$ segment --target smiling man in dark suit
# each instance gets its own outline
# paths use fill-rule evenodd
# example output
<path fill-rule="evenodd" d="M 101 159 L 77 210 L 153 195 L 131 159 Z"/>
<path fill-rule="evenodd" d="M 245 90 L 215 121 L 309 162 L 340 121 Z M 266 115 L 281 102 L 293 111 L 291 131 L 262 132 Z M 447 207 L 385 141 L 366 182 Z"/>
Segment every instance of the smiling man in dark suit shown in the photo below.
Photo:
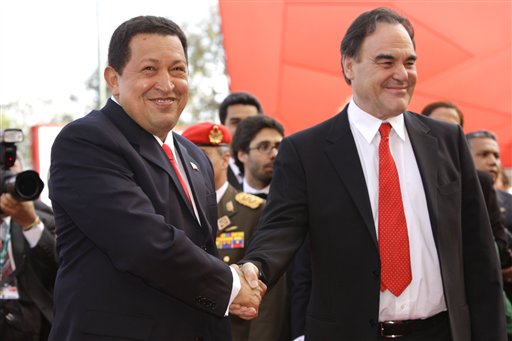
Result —
<path fill-rule="evenodd" d="M 108 64 L 103 74 L 113 94 L 104 108 L 66 125 L 53 144 L 50 183 L 50 195 L 55 212 L 58 251 L 60 263 L 55 288 L 55 318 L 50 337 L 54 340 L 114 339 L 153 340 L 230 340 L 230 334 L 227 310 L 230 302 L 246 302 L 255 314 L 265 288 L 251 290 L 236 267 L 230 267 L 219 259 L 215 243 L 217 225 L 215 192 L 212 165 L 203 152 L 189 141 L 172 132 L 188 99 L 187 43 L 184 34 L 174 22 L 160 17 L 142 16 L 128 20 L 117 28 L 110 42 Z"/>
<path fill-rule="evenodd" d="M 352 99 L 342 112 L 321 124 L 283 139 L 275 164 L 271 189 L 261 222 L 242 261 L 244 274 L 253 283 L 259 274 L 271 289 L 308 234 L 311 248 L 312 286 L 306 319 L 306 340 L 375 340 L 393 337 L 405 340 L 506 340 L 502 290 L 499 267 L 485 206 L 473 162 L 460 126 L 437 121 L 406 111 L 416 83 L 416 54 L 413 29 L 409 20 L 388 9 L 380 8 L 363 13 L 350 26 L 341 44 L 342 69 L 347 82 L 352 88 Z M 248 318 L 251 314 L 235 304 L 230 310 Z"/>

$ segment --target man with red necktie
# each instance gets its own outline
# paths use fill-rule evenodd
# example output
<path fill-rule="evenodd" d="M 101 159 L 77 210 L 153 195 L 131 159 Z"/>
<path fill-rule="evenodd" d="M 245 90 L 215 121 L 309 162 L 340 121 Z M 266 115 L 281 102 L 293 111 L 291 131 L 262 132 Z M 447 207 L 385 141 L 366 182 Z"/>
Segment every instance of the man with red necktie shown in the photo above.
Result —
<path fill-rule="evenodd" d="M 486 209 L 474 165 L 462 131 L 458 126 L 432 120 L 407 110 L 416 82 L 416 53 L 413 28 L 409 20 L 389 9 L 379 8 L 361 14 L 350 26 L 341 44 L 341 63 L 345 79 L 352 88 L 352 98 L 341 113 L 322 123 L 283 139 L 274 166 L 272 185 L 260 225 L 240 263 L 249 283 L 260 277 L 271 289 L 308 234 L 311 248 L 311 286 L 305 329 L 306 340 L 375 340 L 393 338 L 404 340 L 506 340 L 501 276 Z M 248 318 L 252 315 L 239 306 L 233 306 L 231 311 Z"/>
<path fill-rule="evenodd" d="M 257 290 L 251 289 L 236 266 L 230 267 L 219 259 L 215 241 L 217 229 L 216 198 L 211 164 L 202 151 L 189 141 L 172 131 L 188 101 L 188 63 L 186 38 L 180 27 L 164 17 L 140 16 L 126 21 L 114 31 L 109 48 L 108 65 L 103 73 L 113 95 L 102 109 L 96 110 L 64 127 L 53 144 L 49 184 L 52 203 L 55 213 L 59 267 L 55 287 L 55 317 L 49 340 L 117 339 L 150 340 L 231 340 L 228 310 L 230 302 L 245 302 L 255 314 L 265 290 L 264 284 Z"/>

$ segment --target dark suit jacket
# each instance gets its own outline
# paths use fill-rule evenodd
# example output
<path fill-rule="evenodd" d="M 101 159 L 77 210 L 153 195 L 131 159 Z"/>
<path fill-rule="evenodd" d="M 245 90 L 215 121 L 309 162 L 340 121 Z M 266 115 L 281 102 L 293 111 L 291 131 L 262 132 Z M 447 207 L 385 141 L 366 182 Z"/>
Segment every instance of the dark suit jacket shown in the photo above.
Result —
<path fill-rule="evenodd" d="M 502 190 L 496 190 L 499 205 L 501 209 L 501 211 L 503 215 L 503 219 L 505 227 L 511 232 L 512 232 L 512 194 Z"/>
<path fill-rule="evenodd" d="M 232 274 L 228 266 L 218 259 L 215 243 L 216 227 L 216 195 L 213 184 L 213 172 L 211 164 L 203 152 L 178 134 L 174 134 L 175 146 L 184 166 L 199 213 L 199 223 L 164 152 L 154 137 L 134 122 L 117 103 L 109 100 L 105 107 L 67 125 L 57 137 L 52 149 L 52 160 L 49 186 L 57 227 L 57 247 L 60 261 L 55 290 L 55 319 L 50 338 L 54 340 L 113 339 L 155 340 L 230 339 L 229 322 L 224 316 L 232 288 Z"/>
<path fill-rule="evenodd" d="M 505 230 L 505 227 L 503 223 L 503 218 L 498 204 L 497 193 L 493 187 L 493 182 L 489 173 L 477 170 L 478 177 L 483 194 L 487 210 L 494 239 L 498 247 L 499 255 L 502 268 L 509 268 L 512 264 L 511 257 L 508 249 L 509 247 Z"/>
<path fill-rule="evenodd" d="M 264 280 L 272 285 L 285 269 L 309 232 L 312 260 L 312 288 L 306 321 L 306 340 L 349 339 L 376 340 L 379 309 L 380 264 L 376 233 L 366 184 L 345 108 L 340 114 L 314 127 L 285 138 L 281 144 L 274 168 L 274 174 L 268 201 L 262 217 L 261 227 L 253 237 L 244 261 L 253 261 L 262 271 Z M 459 127 L 430 119 L 413 113 L 405 113 L 405 122 L 421 175 L 440 263 L 453 340 L 477 340 L 506 339 L 502 290 L 499 266 L 484 203 L 472 159 L 463 133 Z"/>
<path fill-rule="evenodd" d="M 1 313 L 6 315 L 9 311 L 13 315 L 9 324 L 23 326 L 23 331 L 47 336 L 53 317 L 52 311 L 53 301 L 53 291 L 57 267 L 57 255 L 55 245 L 55 224 L 52 209 L 40 201 L 35 201 L 34 204 L 37 214 L 43 223 L 44 229 L 40 239 L 35 247 L 31 248 L 23 234 L 23 228 L 12 219 L 10 224 L 12 253 L 16 267 L 15 271 L 20 299 L 6 302 L 4 307 L 7 311 Z"/>

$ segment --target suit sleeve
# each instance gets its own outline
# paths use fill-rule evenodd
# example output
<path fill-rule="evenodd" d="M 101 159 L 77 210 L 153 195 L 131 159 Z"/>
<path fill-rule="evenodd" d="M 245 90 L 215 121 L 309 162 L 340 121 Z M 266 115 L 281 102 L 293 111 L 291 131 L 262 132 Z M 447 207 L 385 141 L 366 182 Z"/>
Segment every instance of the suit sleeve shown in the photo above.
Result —
<path fill-rule="evenodd" d="M 304 172 L 299 155 L 293 144 L 286 137 L 282 142 L 274 166 L 274 172 L 270 191 L 258 229 L 249 244 L 248 250 L 242 262 L 251 261 L 259 267 L 262 273 L 262 278 L 271 288 L 287 269 L 292 258 L 303 242 L 307 232 L 308 217 L 307 212 L 307 204 L 306 181 Z"/>
<path fill-rule="evenodd" d="M 71 124 L 64 128 L 53 145 L 50 181 L 50 196 L 53 202 L 58 226 L 57 232 L 61 241 L 60 254 L 86 254 L 96 248 L 106 255 L 115 269 L 136 276 L 150 286 L 189 305 L 223 317 L 229 301 L 232 284 L 231 270 L 220 260 L 206 252 L 190 239 L 185 232 L 187 226 L 172 226 L 162 215 L 157 213 L 151 200 L 139 184 L 144 169 L 149 166 L 121 134 L 111 127 L 96 128 L 97 121 L 87 122 L 79 124 Z M 217 298 L 208 308 L 197 303 L 199 297 Z M 135 162 L 142 171 L 137 173 L 133 169 Z M 152 179 L 157 185 L 159 179 Z"/>

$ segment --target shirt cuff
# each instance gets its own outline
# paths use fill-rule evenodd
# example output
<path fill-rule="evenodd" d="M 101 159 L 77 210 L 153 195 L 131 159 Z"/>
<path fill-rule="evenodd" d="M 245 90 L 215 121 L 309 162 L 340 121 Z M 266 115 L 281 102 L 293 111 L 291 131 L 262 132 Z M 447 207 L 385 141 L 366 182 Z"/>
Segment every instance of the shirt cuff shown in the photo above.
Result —
<path fill-rule="evenodd" d="M 238 294 L 241 288 L 241 284 L 239 276 L 235 269 L 231 267 L 229 267 L 232 273 L 233 277 L 233 282 L 231 294 L 227 308 L 224 316 L 228 316 L 229 314 L 229 308 L 231 304 Z"/>
<path fill-rule="evenodd" d="M 31 248 L 34 248 L 38 243 L 41 238 L 42 235 L 44 230 L 44 226 L 42 222 L 40 222 L 40 223 L 31 228 L 27 231 L 23 231 L 25 238 L 29 244 Z"/>

